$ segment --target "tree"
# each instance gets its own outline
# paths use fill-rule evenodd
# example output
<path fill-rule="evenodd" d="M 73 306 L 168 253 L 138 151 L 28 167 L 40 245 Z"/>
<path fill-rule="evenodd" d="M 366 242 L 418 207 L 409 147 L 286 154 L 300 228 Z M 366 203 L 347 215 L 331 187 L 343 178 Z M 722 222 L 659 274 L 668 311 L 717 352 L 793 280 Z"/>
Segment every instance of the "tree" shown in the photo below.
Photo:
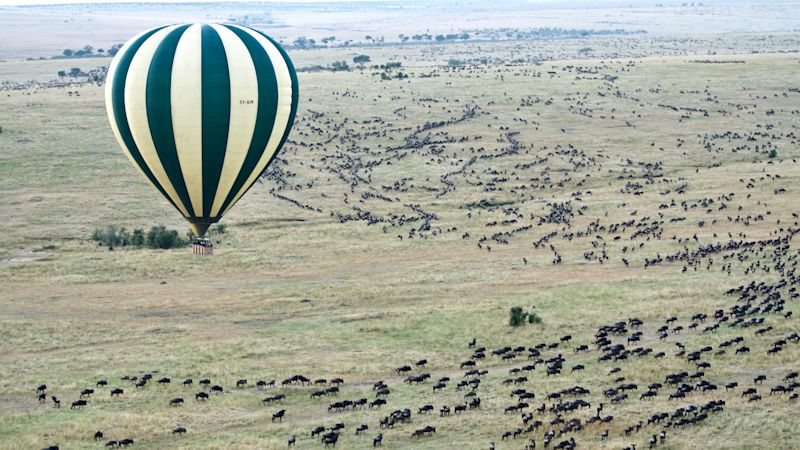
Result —
<path fill-rule="evenodd" d="M 296 38 L 293 42 L 294 45 L 299 48 L 306 48 L 309 44 L 309 39 L 303 36 L 299 36 L 301 37 Z"/>
<path fill-rule="evenodd" d="M 70 49 L 64 49 L 62 53 L 64 57 L 70 58 L 71 57 L 74 55 L 74 51 Z"/>
<path fill-rule="evenodd" d="M 81 69 L 77 67 L 73 67 L 72 69 L 71 67 L 69 74 L 70 76 L 75 77 L 79 76 L 81 73 Z"/>
<path fill-rule="evenodd" d="M 444 35 L 438 34 L 440 35 L 436 35 L 435 38 L 436 42 L 442 42 L 446 39 Z"/>
<path fill-rule="evenodd" d="M 122 46 L 122 44 L 113 44 L 108 50 L 107 54 L 112 57 L 116 55 L 121 48 Z"/>
<path fill-rule="evenodd" d="M 353 58 L 353 62 L 359 65 L 359 67 L 363 69 L 364 64 L 371 61 L 370 57 L 367 55 L 365 55 L 361 54 L 363 55 L 358 55 Z"/>
<path fill-rule="evenodd" d="M 59 70 L 57 74 L 61 79 L 63 82 L 63 78 L 67 76 L 67 74 L 65 70 Z"/>

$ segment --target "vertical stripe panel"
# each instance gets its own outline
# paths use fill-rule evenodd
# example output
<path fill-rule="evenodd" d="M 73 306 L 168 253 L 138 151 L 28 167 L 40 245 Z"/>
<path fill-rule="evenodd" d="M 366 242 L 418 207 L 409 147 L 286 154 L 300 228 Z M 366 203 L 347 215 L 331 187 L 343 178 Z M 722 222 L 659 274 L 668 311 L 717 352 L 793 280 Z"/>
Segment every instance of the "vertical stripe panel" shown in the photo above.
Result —
<path fill-rule="evenodd" d="M 209 25 L 202 25 L 202 59 L 201 63 L 202 83 L 202 156 L 203 190 L 203 218 L 209 218 L 224 162 L 228 139 L 231 110 L 231 88 L 229 67 L 222 40 L 213 27 Z"/>
<path fill-rule="evenodd" d="M 179 165 L 190 200 L 194 217 L 203 216 L 202 153 L 201 53 L 201 25 L 195 24 L 186 30 L 177 45 L 171 75 L 171 112 L 175 143 Z"/>
<path fill-rule="evenodd" d="M 278 105 L 276 109 L 276 118 L 272 129 L 270 133 L 268 142 L 263 154 L 239 191 L 225 209 L 222 214 L 227 212 L 252 185 L 276 153 L 283 139 L 284 133 L 290 125 L 289 119 L 293 109 L 293 91 L 295 87 L 292 82 L 292 76 L 293 70 L 290 71 L 289 66 L 277 46 L 275 45 L 263 35 L 251 29 L 240 27 L 236 27 L 246 32 L 256 40 L 266 52 L 273 65 L 278 87 Z"/>
<path fill-rule="evenodd" d="M 231 94 L 229 131 L 223 165 L 213 204 L 210 213 L 211 218 L 217 216 L 235 181 L 242 167 L 253 139 L 253 135 L 260 103 L 259 94 L 259 84 L 254 63 L 246 46 L 231 30 L 219 25 L 212 25 L 222 40 L 228 64 Z"/>
<path fill-rule="evenodd" d="M 256 121 L 248 151 L 234 183 L 231 187 L 221 207 L 221 211 L 225 211 L 240 191 L 258 163 L 267 145 L 274 124 L 276 112 L 278 105 L 278 85 L 273 66 L 268 54 L 253 36 L 240 28 L 226 24 L 225 27 L 235 34 L 246 47 L 256 73 L 258 87 L 257 100 L 257 112 Z"/>
<path fill-rule="evenodd" d="M 189 25 L 182 25 L 168 33 L 163 39 L 154 52 L 148 71 L 146 90 L 146 105 L 149 128 L 158 157 L 174 189 L 185 207 L 190 208 L 191 202 L 186 187 L 177 153 L 175 137 L 173 128 L 171 100 L 173 63 L 178 42 Z"/>
<path fill-rule="evenodd" d="M 125 109 L 133 138 L 147 166 L 164 189 L 169 197 L 182 214 L 186 217 L 191 216 L 174 188 L 161 162 L 150 131 L 147 110 L 147 80 L 153 56 L 162 40 L 179 26 L 171 26 L 158 31 L 145 41 L 133 57 L 126 79 L 124 95 Z"/>
<path fill-rule="evenodd" d="M 110 65 L 106 80 L 105 100 L 107 112 L 113 133 L 123 151 L 139 173 L 155 187 L 170 204 L 176 206 L 147 166 L 138 149 L 132 135 L 125 110 L 124 94 L 127 74 L 133 57 L 145 40 L 165 27 L 161 26 L 145 31 L 129 40 L 120 50 Z"/>

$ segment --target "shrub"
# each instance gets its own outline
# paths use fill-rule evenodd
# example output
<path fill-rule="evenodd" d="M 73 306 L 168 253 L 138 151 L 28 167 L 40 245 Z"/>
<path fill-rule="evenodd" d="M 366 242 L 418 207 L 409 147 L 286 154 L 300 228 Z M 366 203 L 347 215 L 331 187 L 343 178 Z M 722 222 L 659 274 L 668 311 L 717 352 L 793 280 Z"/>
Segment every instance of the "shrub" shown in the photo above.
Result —
<path fill-rule="evenodd" d="M 773 159 L 777 157 L 777 150 L 775 149 L 771 149 L 769 152 L 768 157 L 771 159 Z"/>
<path fill-rule="evenodd" d="M 91 239 L 101 245 L 107 246 L 109 250 L 113 250 L 118 246 L 133 246 L 139 248 L 146 246 L 155 249 L 167 249 L 185 246 L 189 241 L 180 237 L 179 233 L 175 230 L 168 229 L 163 225 L 153 226 L 147 233 L 141 228 L 137 228 L 130 232 L 126 228 L 113 225 L 109 225 L 104 229 L 100 228 L 96 228 L 92 234 Z"/>
<path fill-rule="evenodd" d="M 510 316 L 509 323 L 512 327 L 516 327 L 523 326 L 526 322 L 532 324 L 538 324 L 542 323 L 542 319 L 539 315 L 534 312 L 529 313 L 524 311 L 522 307 L 517 306 L 511 308 L 510 312 Z"/>
<path fill-rule="evenodd" d="M 517 327 L 525 324 L 525 320 L 526 314 L 521 306 L 511 307 L 510 314 L 510 319 L 509 324 L 513 327 Z"/>
<path fill-rule="evenodd" d="M 145 236 L 143 228 L 138 228 L 133 231 L 131 238 L 131 245 L 138 247 L 141 247 L 145 245 Z"/>
<path fill-rule="evenodd" d="M 154 249 L 169 249 L 187 245 L 187 241 L 181 238 L 176 230 L 168 229 L 163 225 L 152 226 L 148 232 L 146 238 L 147 246 Z"/>

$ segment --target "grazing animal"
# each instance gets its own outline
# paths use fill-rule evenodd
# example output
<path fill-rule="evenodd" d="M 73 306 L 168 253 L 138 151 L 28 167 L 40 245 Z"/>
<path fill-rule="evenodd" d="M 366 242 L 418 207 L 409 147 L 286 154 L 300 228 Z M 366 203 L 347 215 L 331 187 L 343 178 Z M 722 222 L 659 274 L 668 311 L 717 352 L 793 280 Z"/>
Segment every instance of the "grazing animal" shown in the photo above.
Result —
<path fill-rule="evenodd" d="M 172 406 L 178 406 L 183 404 L 184 402 L 183 398 L 174 398 L 169 401 L 169 405 Z"/>
<path fill-rule="evenodd" d="M 273 422 L 277 419 L 280 423 L 282 420 L 282 419 L 285 415 L 286 410 L 280 410 L 272 414 L 272 422 Z"/>
<path fill-rule="evenodd" d="M 172 430 L 172 434 L 177 434 L 181 435 L 186 433 L 186 431 L 187 431 L 185 427 L 180 426 L 178 427 L 177 427 Z"/>
<path fill-rule="evenodd" d="M 78 400 L 73 402 L 72 403 L 70 409 L 80 409 L 86 406 L 87 404 L 86 400 Z"/>
<path fill-rule="evenodd" d="M 195 399 L 198 401 L 204 401 L 208 399 L 209 398 L 209 394 L 205 392 L 199 392 L 195 394 Z"/>
<path fill-rule="evenodd" d="M 95 441 L 100 440 L 104 438 L 104 433 L 101 431 L 97 431 L 94 435 L 94 439 Z"/>
<path fill-rule="evenodd" d="M 288 440 L 288 442 L 287 447 L 291 447 L 295 446 L 296 442 L 296 436 L 292 435 Z"/>
<path fill-rule="evenodd" d="M 381 446 L 383 437 L 382 433 L 379 433 L 373 440 L 373 447 Z"/>

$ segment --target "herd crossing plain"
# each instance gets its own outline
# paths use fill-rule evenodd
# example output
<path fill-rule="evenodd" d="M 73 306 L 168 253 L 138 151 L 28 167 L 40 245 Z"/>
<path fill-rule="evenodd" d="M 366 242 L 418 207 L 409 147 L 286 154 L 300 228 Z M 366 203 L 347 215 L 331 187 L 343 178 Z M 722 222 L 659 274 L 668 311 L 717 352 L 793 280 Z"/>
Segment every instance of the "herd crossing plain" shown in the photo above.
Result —
<path fill-rule="evenodd" d="M 117 145 L 104 108 L 104 77 L 111 58 L 4 60 L 0 70 L 0 449 L 184 448 L 587 449 L 788 449 L 797 447 L 800 368 L 798 241 L 800 230 L 800 32 L 732 32 L 677 37 L 659 33 L 447 42 L 371 42 L 303 48 L 284 43 L 299 73 L 299 110 L 286 145 L 258 182 L 212 232 L 214 256 L 193 255 L 188 246 L 165 250 L 116 245 L 112 250 L 92 239 L 96 230 L 165 227 L 185 234 L 189 229 L 168 203 L 138 175 Z M 522 308 L 520 326 L 509 325 L 514 307 Z M 56 75 L 79 65 L 81 74 Z M 364 64 L 352 60 L 363 53 L 371 58 Z"/>

